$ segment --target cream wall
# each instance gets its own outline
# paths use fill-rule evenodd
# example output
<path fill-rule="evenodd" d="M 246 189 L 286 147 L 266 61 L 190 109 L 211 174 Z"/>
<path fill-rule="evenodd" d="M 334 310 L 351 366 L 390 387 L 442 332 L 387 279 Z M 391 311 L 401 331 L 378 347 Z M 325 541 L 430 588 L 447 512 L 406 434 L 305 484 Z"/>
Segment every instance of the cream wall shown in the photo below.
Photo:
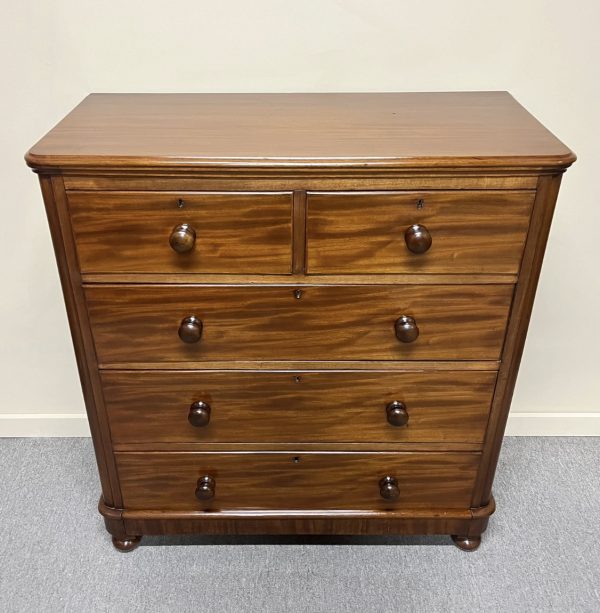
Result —
<path fill-rule="evenodd" d="M 600 168 L 599 125 L 600 4 L 595 0 L 506 0 L 495 2 L 460 0 L 446 1 L 270 0 L 204 2 L 196 0 L 98 2 L 82 0 L 25 1 L 3 0 L 0 51 L 2 70 L 0 171 L 2 182 L 0 345 L 0 435 L 69 435 L 86 432 L 83 406 L 52 249 L 36 178 L 24 165 L 23 152 L 89 92 L 250 91 L 325 91 L 508 90 L 579 155 L 579 161 L 565 174 L 513 407 L 509 431 L 523 434 L 600 433 L 599 379 L 600 317 L 600 206 L 596 179 Z"/>

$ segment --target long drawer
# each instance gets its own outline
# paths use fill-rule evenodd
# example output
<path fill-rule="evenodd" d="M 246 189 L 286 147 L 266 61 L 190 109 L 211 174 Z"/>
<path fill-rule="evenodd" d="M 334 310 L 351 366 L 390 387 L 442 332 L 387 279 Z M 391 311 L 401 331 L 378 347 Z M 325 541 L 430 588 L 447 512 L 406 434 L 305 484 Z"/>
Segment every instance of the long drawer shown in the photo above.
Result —
<path fill-rule="evenodd" d="M 86 286 L 85 292 L 98 359 L 101 365 L 134 362 L 189 362 L 209 360 L 421 360 L 498 360 L 500 353 L 513 289 L 511 285 L 417 286 L 309 286 L 299 290 L 278 286 L 99 286 Z"/>
<path fill-rule="evenodd" d="M 124 504 L 128 510 L 212 511 L 225 510 L 313 510 L 322 509 L 339 510 L 432 509 L 465 508 L 470 505 L 473 485 L 479 461 L 479 454 L 457 453 L 290 453 L 281 452 L 261 453 L 133 453 L 116 453 L 116 458 Z"/>
<path fill-rule="evenodd" d="M 457 371 L 443 372 L 235 372 L 188 371 L 162 372 L 103 371 L 101 375 L 112 440 L 114 444 L 183 442 L 187 443 L 252 442 L 274 443 L 374 442 L 451 442 L 482 443 L 496 377 L 496 372 Z"/>
<path fill-rule="evenodd" d="M 83 273 L 174 273 L 182 272 L 207 273 L 257 273 L 290 274 L 292 258 L 292 192 L 243 193 L 225 192 L 69 192 L 68 197 L 79 263 Z"/>
<path fill-rule="evenodd" d="M 309 273 L 497 273 L 517 274 L 529 223 L 529 217 L 534 197 L 534 191 L 489 191 L 422 192 L 351 192 L 309 193 L 307 207 L 307 269 Z"/>

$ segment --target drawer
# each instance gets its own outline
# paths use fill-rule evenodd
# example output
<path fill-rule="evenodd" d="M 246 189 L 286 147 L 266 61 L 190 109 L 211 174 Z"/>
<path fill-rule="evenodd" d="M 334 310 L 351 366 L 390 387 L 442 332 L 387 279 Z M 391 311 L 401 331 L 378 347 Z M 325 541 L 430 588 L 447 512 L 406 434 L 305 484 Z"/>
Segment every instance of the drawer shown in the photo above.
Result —
<path fill-rule="evenodd" d="M 450 360 L 495 360 L 499 358 L 513 287 L 509 285 L 404 285 L 304 287 L 301 294 L 286 286 L 110 286 L 94 285 L 86 287 L 86 298 L 98 359 L 101 365 L 132 362 L 188 362 L 212 360 L 416 360 L 427 359 Z"/>
<path fill-rule="evenodd" d="M 456 508 L 470 508 L 472 490 L 479 461 L 479 455 L 466 453 L 293 453 L 278 452 L 264 453 L 132 453 L 115 453 L 124 505 L 127 510 L 211 511 L 226 510 L 316 510 L 320 509 L 361 510 Z M 387 477 L 394 479 L 389 488 L 391 494 L 399 494 L 393 499 L 383 499 L 381 481 Z M 199 500 L 195 495 L 200 482 L 202 494 L 211 498 Z"/>
<path fill-rule="evenodd" d="M 514 274 L 518 271 L 534 197 L 534 191 L 508 191 L 482 191 L 309 193 L 307 215 L 307 270 L 311 273 L 479 273 Z"/>
<path fill-rule="evenodd" d="M 287 274 L 291 272 L 292 248 L 292 196 L 290 192 L 276 193 L 120 192 L 68 192 L 68 200 L 79 261 L 82 273 L 174 273 L 187 272 L 210 273 L 262 273 Z"/>
<path fill-rule="evenodd" d="M 215 372 L 191 371 L 159 372 L 103 371 L 101 376 L 113 443 L 226 442 L 240 443 L 257 442 L 297 443 L 342 442 L 450 442 L 482 443 L 496 377 L 496 372 L 459 371 L 435 372 Z"/>

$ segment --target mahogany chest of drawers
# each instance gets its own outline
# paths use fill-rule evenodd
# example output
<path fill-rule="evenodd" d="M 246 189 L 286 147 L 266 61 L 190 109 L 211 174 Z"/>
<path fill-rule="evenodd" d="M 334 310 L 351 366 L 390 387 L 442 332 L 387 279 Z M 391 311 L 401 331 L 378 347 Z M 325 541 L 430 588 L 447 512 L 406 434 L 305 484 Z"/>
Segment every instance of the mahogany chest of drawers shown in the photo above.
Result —
<path fill-rule="evenodd" d="M 144 534 L 449 534 L 461 549 L 476 549 L 494 507 L 491 488 L 561 176 L 576 157 L 505 92 L 425 94 L 90 95 L 27 154 L 26 162 L 38 172 L 59 269 L 103 489 L 99 507 L 117 549 L 132 550 Z"/>

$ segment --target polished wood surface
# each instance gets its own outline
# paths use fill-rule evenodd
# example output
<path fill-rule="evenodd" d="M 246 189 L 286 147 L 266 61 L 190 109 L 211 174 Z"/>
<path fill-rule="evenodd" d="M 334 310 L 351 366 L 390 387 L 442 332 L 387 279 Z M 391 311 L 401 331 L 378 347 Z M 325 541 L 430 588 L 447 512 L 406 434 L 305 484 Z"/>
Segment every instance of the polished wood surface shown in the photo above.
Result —
<path fill-rule="evenodd" d="M 452 508 L 441 513 L 436 509 L 416 509 L 404 510 L 400 508 L 380 510 L 337 512 L 309 511 L 300 512 L 254 511 L 223 511 L 216 513 L 176 511 L 117 510 L 100 503 L 99 508 L 105 518 L 117 514 L 122 518 L 123 528 L 130 534 L 184 534 L 188 533 L 255 535 L 276 534 L 368 535 L 429 534 L 483 534 L 495 509 L 493 497 L 487 506 L 476 509 Z"/>
<path fill-rule="evenodd" d="M 141 541 L 141 536 L 137 535 L 135 536 L 129 536 L 119 537 L 113 536 L 112 541 L 113 544 L 116 549 L 122 552 L 128 552 L 132 551 L 138 547 Z"/>
<path fill-rule="evenodd" d="M 455 191 L 451 192 L 387 192 L 309 193 L 307 216 L 307 272 L 312 273 L 475 273 L 511 274 L 517 272 L 527 232 L 534 191 Z M 417 234 L 414 225 L 425 228 L 427 235 L 420 228 Z"/>
<path fill-rule="evenodd" d="M 162 370 L 183 370 L 190 369 L 243 371 L 300 370 L 324 371 L 335 370 L 342 370 L 351 372 L 380 370 L 385 371 L 428 371 L 432 372 L 461 370 L 472 371 L 496 371 L 500 364 L 500 360 L 468 361 L 459 362 L 448 360 L 443 361 L 435 360 L 396 360 L 392 361 L 378 360 L 298 360 L 294 361 L 282 360 L 214 360 L 198 362 L 187 360 L 188 361 L 163 363 L 151 362 L 136 363 L 136 371 L 141 370 L 151 371 Z M 103 371 L 120 370 L 125 370 L 129 368 L 128 364 L 117 362 L 102 366 Z"/>
<path fill-rule="evenodd" d="M 198 479 L 196 486 L 195 494 L 196 498 L 200 501 L 204 501 L 212 499 L 215 495 L 216 483 L 215 479 L 210 475 L 204 475 Z"/>
<path fill-rule="evenodd" d="M 396 478 L 391 476 L 386 476 L 379 481 L 380 495 L 384 499 L 389 501 L 398 499 L 400 496 L 400 487 Z"/>
<path fill-rule="evenodd" d="M 479 548 L 481 541 L 481 535 L 470 536 L 464 535 L 452 535 L 452 539 L 456 546 L 460 549 L 464 551 L 473 551 Z"/>
<path fill-rule="evenodd" d="M 93 168 L 127 167 L 131 169 L 152 167 L 187 168 L 209 165 L 224 167 L 293 165 L 306 167 L 345 164 L 360 168 L 372 166 L 444 168 L 487 167 L 564 167 L 575 160 L 573 153 L 536 120 L 506 92 L 464 92 L 456 93 L 182 94 L 91 94 L 27 153 L 27 161 L 32 167 Z"/>
<path fill-rule="evenodd" d="M 522 274 L 516 287 L 512 310 L 512 316 L 507 326 L 507 332 L 502 354 L 502 361 L 498 375 L 498 380 L 486 435 L 486 442 L 477 482 L 473 495 L 473 506 L 485 505 L 491 498 L 493 480 L 498 460 L 525 342 L 546 245 L 561 181 L 561 174 L 553 177 L 540 177 L 531 223 L 531 228 L 522 263 Z"/>
<path fill-rule="evenodd" d="M 103 371 L 102 376 L 104 395 L 110 423 L 112 442 L 118 444 L 172 442 L 206 443 L 211 442 L 322 442 L 407 442 L 445 442 L 482 443 L 496 377 L 496 372 L 457 371 L 436 373 L 426 372 L 404 373 L 376 372 L 217 372 L 195 371 L 161 372 Z M 388 405 L 396 401 L 403 403 L 408 419 L 402 428 L 389 424 Z M 202 407 L 202 427 L 194 427 L 188 422 L 191 405 L 199 402 L 210 406 L 210 421 L 205 423 L 206 406 Z M 399 423 L 400 415 L 391 417 Z"/>
<path fill-rule="evenodd" d="M 74 170 L 64 175 L 64 186 L 69 191 L 228 191 L 279 191 L 296 190 L 302 192 L 318 190 L 366 190 L 420 190 L 535 190 L 539 173 L 551 173 L 555 170 L 541 167 L 537 170 L 512 168 L 509 173 L 501 168 L 487 169 L 483 172 L 471 169 L 466 173 L 456 169 L 439 171 L 435 174 L 425 168 L 402 169 L 372 168 L 358 168 L 339 164 L 335 166 L 285 167 L 279 166 L 275 169 L 268 167 L 236 168 L 234 172 L 214 167 L 196 167 L 192 170 L 162 169 L 155 174 L 126 168 Z M 48 169 L 40 168 L 35 171 L 43 175 Z"/>
<path fill-rule="evenodd" d="M 422 224 L 412 224 L 405 230 L 404 235 L 406 245 L 409 251 L 415 254 L 422 254 L 427 252 L 431 248 L 432 242 L 431 234 L 427 228 L 427 227 Z M 417 207 L 423 206 L 423 201 L 417 201 Z"/>
<path fill-rule="evenodd" d="M 68 192 L 69 204 L 81 270 L 85 273 L 186 273 L 263 273 L 290 274 L 292 262 L 292 193 L 102 192 Z M 183 237 L 172 237 L 183 224 L 189 226 L 187 235 L 179 229 Z M 173 241 L 179 241 L 177 250 L 173 248 Z M 193 229 L 193 242 L 189 228 Z"/>
<path fill-rule="evenodd" d="M 254 453 L 250 456 L 243 453 L 130 453 L 116 453 L 124 502 L 127 509 L 190 511 L 306 509 L 361 510 L 455 508 L 468 507 L 479 460 L 479 454 L 455 453 L 350 453 Z M 214 496 L 200 502 L 195 494 L 198 480 L 206 476 L 214 478 Z M 394 476 L 400 495 L 393 500 L 387 500 L 380 495 L 380 480 L 387 476 Z"/>
<path fill-rule="evenodd" d="M 451 517 L 449 511 L 441 515 L 433 510 L 430 517 L 418 517 L 413 510 L 408 513 L 393 514 L 389 511 L 377 513 L 359 514 L 352 511 L 345 515 L 340 511 L 323 513 L 318 516 L 312 513 L 305 512 L 301 515 L 297 513 L 284 516 L 276 516 L 272 513 L 251 515 L 247 512 L 235 515 L 222 512 L 197 515 L 186 513 L 186 517 L 171 517 L 159 512 L 151 517 L 140 518 L 137 513 L 131 512 L 125 522 L 129 531 L 137 531 L 145 535 L 176 535 L 187 534 L 212 536 L 216 535 L 265 537 L 264 535 L 316 535 L 325 537 L 354 535 L 359 537 L 374 536 L 388 536 L 393 538 L 399 535 L 450 535 L 469 528 L 480 530 L 482 534 L 487 528 L 487 521 L 474 520 L 467 516 L 460 518 Z M 419 537 L 413 539 L 414 544 L 421 544 Z M 403 539 L 409 543 L 411 539 Z"/>
<path fill-rule="evenodd" d="M 197 343 L 201 340 L 203 328 L 203 321 L 194 316 L 188 316 L 183 318 L 179 325 L 178 334 L 179 338 L 185 343 L 192 344 Z"/>
<path fill-rule="evenodd" d="M 191 402 L 188 414 L 188 421 L 190 425 L 196 428 L 206 427 L 209 423 L 212 410 L 211 405 L 201 400 Z M 150 402 L 148 406 L 155 406 L 154 402 Z M 167 427 L 173 427 L 170 422 Z M 137 430 L 137 425 L 132 429 Z M 144 414 L 141 419 L 145 419 Z"/>
<path fill-rule="evenodd" d="M 300 300 L 296 299 L 292 290 L 286 287 L 132 286 L 95 286 L 86 286 L 86 297 L 99 361 L 103 366 L 115 362 L 149 362 L 262 359 L 295 360 L 309 357 L 319 360 L 367 359 L 380 360 L 422 359 L 441 360 L 496 360 L 500 354 L 513 288 L 507 285 L 467 286 L 346 286 L 306 288 Z M 419 327 L 419 338 L 412 343 L 398 342 L 394 328 L 396 318 L 411 313 Z M 202 322 L 202 340 L 191 344 L 182 342 L 177 333 L 182 317 L 194 316 Z"/>
<path fill-rule="evenodd" d="M 462 550 L 475 550 L 495 508 L 491 490 L 561 176 L 576 157 L 504 92 L 456 94 L 92 95 L 26 154 L 27 162 L 39 173 L 98 464 L 102 493 L 99 510 L 118 550 L 133 550 L 144 534 L 448 534 Z"/>
<path fill-rule="evenodd" d="M 395 335 L 398 340 L 403 343 L 413 343 L 419 338 L 420 331 L 414 318 L 406 315 L 403 315 L 397 319 L 394 324 Z"/>
<path fill-rule="evenodd" d="M 109 506 L 122 507 L 122 502 L 108 424 L 104 407 L 98 369 L 83 291 L 79 279 L 78 264 L 72 234 L 63 179 L 59 176 L 48 177 L 40 176 L 40 184 L 58 268 L 75 354 L 83 396 L 92 437 L 103 499 Z"/>
<path fill-rule="evenodd" d="M 394 509 L 340 512 L 333 513 L 325 511 L 283 512 L 262 510 L 256 511 L 223 511 L 215 513 L 180 511 L 126 510 L 110 508 L 100 499 L 99 509 L 106 522 L 119 522 L 119 528 L 112 527 L 121 536 L 151 534 L 184 534 L 188 533 L 253 535 L 278 534 L 366 535 L 431 534 L 464 535 L 468 534 L 481 535 L 486 529 L 489 518 L 495 511 L 495 503 L 493 497 L 485 507 L 467 509 L 463 508 L 446 509 L 442 514 L 436 509 Z"/>
<path fill-rule="evenodd" d="M 407 426 L 410 418 L 405 402 L 395 400 L 386 405 L 386 416 L 389 424 L 396 427 L 402 427 Z"/>
<path fill-rule="evenodd" d="M 274 284 L 282 286 L 302 287 L 306 285 L 461 285 L 481 285 L 514 284 L 517 280 L 517 275 L 500 274 L 496 275 L 488 274 L 475 275 L 463 274 L 375 274 L 342 274 L 330 275 L 294 273 L 289 275 L 262 275 L 178 273 L 141 273 L 137 274 L 125 273 L 82 273 L 81 278 L 84 284 L 113 284 L 117 283 L 151 285 L 156 284 L 179 285 L 193 284 L 222 285 L 265 285 Z"/>
<path fill-rule="evenodd" d="M 194 249 L 196 242 L 196 230 L 189 224 L 185 223 L 183 224 L 179 224 L 173 229 L 169 238 L 169 244 L 174 251 L 181 254 L 190 252 Z M 183 204 L 182 199 L 181 202 Z"/>

